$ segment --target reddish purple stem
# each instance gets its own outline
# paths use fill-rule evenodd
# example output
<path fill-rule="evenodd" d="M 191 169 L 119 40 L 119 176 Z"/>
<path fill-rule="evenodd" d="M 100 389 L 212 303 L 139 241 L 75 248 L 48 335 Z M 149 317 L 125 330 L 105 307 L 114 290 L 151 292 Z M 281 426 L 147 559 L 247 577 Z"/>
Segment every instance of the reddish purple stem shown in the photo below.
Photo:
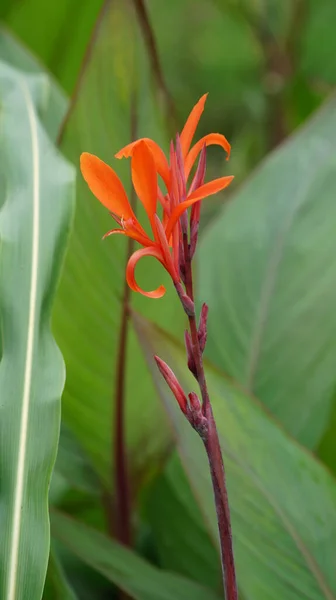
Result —
<path fill-rule="evenodd" d="M 192 345 L 194 363 L 196 371 L 196 376 L 202 396 L 202 410 L 207 422 L 207 428 L 201 435 L 207 454 L 209 462 L 216 508 L 220 541 L 224 591 L 226 600 L 237 600 L 238 598 L 233 551 L 231 525 L 230 514 L 223 461 L 218 434 L 208 393 L 203 364 L 195 312 L 188 315 Z M 194 300 L 190 247 L 188 243 L 188 237 L 184 234 L 184 247 L 186 282 L 186 292 L 190 299 Z M 206 322 L 207 310 L 203 309 L 203 320 Z M 202 334 L 206 337 L 206 331 Z M 206 326 L 202 325 L 203 331 Z"/>

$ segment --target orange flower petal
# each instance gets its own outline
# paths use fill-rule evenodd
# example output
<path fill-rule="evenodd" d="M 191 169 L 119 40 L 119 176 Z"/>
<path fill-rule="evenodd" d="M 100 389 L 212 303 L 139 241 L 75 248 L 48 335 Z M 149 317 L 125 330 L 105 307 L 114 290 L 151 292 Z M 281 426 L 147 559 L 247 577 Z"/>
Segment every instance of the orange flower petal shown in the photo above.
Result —
<path fill-rule="evenodd" d="M 170 180 L 170 176 L 169 167 L 166 157 L 163 151 L 158 144 L 149 138 L 142 138 L 129 144 L 120 150 L 115 156 L 117 159 L 132 157 L 134 149 L 139 143 L 139 142 L 144 141 L 150 149 L 152 153 L 157 171 L 163 180 L 167 188 L 168 188 Z"/>
<path fill-rule="evenodd" d="M 128 262 L 126 269 L 126 279 L 129 286 L 132 290 L 138 292 L 147 297 L 154 298 L 158 298 L 162 297 L 165 293 L 165 287 L 161 285 L 157 289 L 153 291 L 147 292 L 141 289 L 136 282 L 134 273 L 136 265 L 141 258 L 147 256 L 151 256 L 158 259 L 162 264 L 163 260 L 162 254 L 158 248 L 154 246 L 146 248 L 140 249 L 133 253 Z"/>
<path fill-rule="evenodd" d="M 186 158 L 185 163 L 185 169 L 186 179 L 187 179 L 194 164 L 196 160 L 204 145 L 208 146 L 211 145 L 218 145 L 222 147 L 227 153 L 227 160 L 230 158 L 231 147 L 224 135 L 217 133 L 213 133 L 205 136 L 198 141 L 191 149 Z"/>
<path fill-rule="evenodd" d="M 156 211 L 157 199 L 157 191 L 158 187 L 157 182 L 157 173 L 152 153 L 145 141 L 141 141 L 134 147 L 132 158 L 132 179 L 135 190 L 147 213 L 151 221 L 153 218 Z"/>
<path fill-rule="evenodd" d="M 91 191 L 104 206 L 111 212 L 124 219 L 135 218 L 135 216 L 129 202 L 124 188 L 119 178 L 111 167 L 94 155 L 85 152 L 81 154 L 80 161 L 80 166 L 82 174 Z"/>
<path fill-rule="evenodd" d="M 180 138 L 182 153 L 184 158 L 186 158 L 194 135 L 201 116 L 203 112 L 205 103 L 207 98 L 208 94 L 204 94 L 197 103 L 192 110 L 189 116 L 181 133 Z"/>
<path fill-rule="evenodd" d="M 217 193 L 225 188 L 230 184 L 234 177 L 232 176 L 225 177 L 219 178 L 204 184 L 197 189 L 183 202 L 178 205 L 174 210 L 167 224 L 166 235 L 168 239 L 173 231 L 174 226 L 176 222 L 179 218 L 182 213 L 190 206 L 199 201 L 209 196 Z"/>
<path fill-rule="evenodd" d="M 104 234 L 103 239 L 104 239 L 114 234 L 120 234 L 129 237 L 133 239 L 143 246 L 147 247 L 153 245 L 153 241 L 149 238 L 146 236 L 141 235 L 140 233 L 135 230 L 113 229 L 108 231 L 108 232 Z"/>

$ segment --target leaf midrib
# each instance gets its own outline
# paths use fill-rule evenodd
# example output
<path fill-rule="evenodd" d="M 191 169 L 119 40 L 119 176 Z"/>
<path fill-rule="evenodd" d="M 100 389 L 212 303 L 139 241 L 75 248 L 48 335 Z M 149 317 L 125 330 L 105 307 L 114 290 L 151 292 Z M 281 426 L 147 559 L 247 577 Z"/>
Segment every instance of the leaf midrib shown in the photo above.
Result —
<path fill-rule="evenodd" d="M 22 399 L 22 407 L 19 434 L 19 442 L 15 480 L 15 491 L 12 527 L 11 546 L 9 556 L 9 571 L 7 581 L 7 600 L 15 600 L 16 595 L 17 575 L 22 515 L 22 505 L 24 489 L 25 469 L 25 457 L 26 451 L 31 389 L 36 311 L 36 305 L 38 274 L 39 242 L 39 230 L 40 226 L 39 219 L 40 190 L 39 181 L 39 152 L 36 116 L 28 87 L 24 80 L 18 78 L 18 82 L 21 88 L 27 110 L 31 139 L 32 161 L 32 171 L 33 175 L 32 186 L 32 239 L 31 272 L 28 311 L 28 326 L 25 364 Z"/>

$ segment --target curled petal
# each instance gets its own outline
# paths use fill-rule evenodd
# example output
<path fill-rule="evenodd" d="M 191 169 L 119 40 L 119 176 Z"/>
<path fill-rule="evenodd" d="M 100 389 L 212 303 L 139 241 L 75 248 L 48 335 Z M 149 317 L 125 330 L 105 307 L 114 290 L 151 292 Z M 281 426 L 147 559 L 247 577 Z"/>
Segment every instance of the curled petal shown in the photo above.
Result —
<path fill-rule="evenodd" d="M 142 138 L 131 143 L 126 146 L 119 151 L 115 156 L 117 159 L 132 157 L 134 149 L 139 143 L 139 142 L 144 141 L 150 149 L 152 153 L 154 160 L 157 172 L 162 178 L 167 188 L 168 188 L 170 180 L 169 167 L 168 162 L 165 155 L 163 151 L 158 144 L 149 138 Z"/>
<path fill-rule="evenodd" d="M 162 297 L 165 293 L 165 288 L 163 285 L 159 286 L 156 290 L 148 292 L 141 289 L 136 282 L 134 273 L 136 265 L 141 258 L 147 256 L 151 256 L 158 259 L 163 265 L 163 259 L 162 254 L 158 248 L 154 246 L 149 247 L 137 250 L 130 258 L 127 265 L 126 270 L 126 279 L 129 286 L 132 290 L 138 292 L 147 297 L 154 298 L 158 298 Z"/>
<path fill-rule="evenodd" d="M 182 212 L 186 210 L 190 206 L 199 201 L 211 195 L 215 194 L 224 189 L 230 184 L 234 177 L 232 176 L 225 177 L 219 178 L 204 184 L 198 188 L 191 194 L 188 197 L 185 201 L 176 206 L 170 217 L 167 225 L 166 234 L 168 240 L 174 228 L 174 227 Z"/>
<path fill-rule="evenodd" d="M 207 135 L 202 138 L 192 147 L 187 156 L 185 162 L 185 169 L 186 179 L 187 179 L 194 164 L 199 154 L 204 146 L 214 145 L 218 145 L 222 147 L 227 153 L 227 160 L 230 158 L 231 147 L 228 141 L 224 135 L 217 133 L 213 133 Z"/>
<path fill-rule="evenodd" d="M 82 174 L 90 189 L 100 202 L 110 211 L 118 216 L 126 219 L 135 218 L 133 211 L 129 202 L 124 188 L 118 176 L 111 167 L 94 155 L 85 152 L 81 154 L 80 161 L 80 166 Z"/>
<path fill-rule="evenodd" d="M 186 158 L 190 148 L 191 143 L 204 108 L 207 97 L 208 94 L 204 94 L 197 103 L 192 110 L 189 116 L 181 133 L 180 138 L 182 152 L 184 159 Z"/>
<path fill-rule="evenodd" d="M 103 239 L 104 239 L 114 234 L 120 234 L 129 237 L 133 239 L 143 246 L 146 247 L 153 245 L 153 241 L 149 238 L 146 236 L 141 235 L 139 232 L 134 229 L 126 229 L 128 230 L 120 229 L 113 229 L 108 231 L 108 232 L 104 234 Z"/>
<path fill-rule="evenodd" d="M 151 221 L 156 213 L 157 195 L 157 190 L 158 190 L 156 169 L 152 153 L 145 141 L 140 141 L 134 148 L 132 156 L 132 179 L 135 190 L 145 209 Z"/>

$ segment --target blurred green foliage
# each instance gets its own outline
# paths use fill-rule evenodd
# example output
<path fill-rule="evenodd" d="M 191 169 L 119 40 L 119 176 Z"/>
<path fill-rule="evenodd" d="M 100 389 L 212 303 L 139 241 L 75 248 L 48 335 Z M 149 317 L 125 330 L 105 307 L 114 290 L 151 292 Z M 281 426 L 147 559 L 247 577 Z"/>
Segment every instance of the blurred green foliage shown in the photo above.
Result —
<path fill-rule="evenodd" d="M 172 0 L 168 2 L 147 0 L 148 13 L 154 32 L 165 80 L 174 102 L 178 122 L 181 123 L 195 101 L 206 91 L 210 92 L 211 110 L 207 111 L 200 125 L 200 134 L 210 131 L 224 131 L 233 144 L 232 169 L 240 179 L 279 141 L 304 120 L 323 100 L 335 78 L 335 54 L 332 50 L 335 3 L 329 0 L 320 3 L 313 0 L 200 0 Z M 7 1 L 0 7 L 0 15 L 12 30 L 41 60 L 54 75 L 69 95 L 73 92 L 81 65 L 97 18 L 103 6 L 103 1 L 95 0 L 82 2 L 79 10 L 77 0 L 62 0 L 51 5 L 40 0 Z M 126 36 L 124 40 L 125 53 L 130 43 Z M 218 157 L 214 163 L 214 168 L 218 168 Z"/>
<path fill-rule="evenodd" d="M 41 0 L 24 0 L 23 2 L 15 0 L 6 0 L 0 6 L 0 16 L 8 26 L 18 37 L 41 61 L 58 80 L 68 94 L 72 93 L 78 74 L 92 31 L 95 22 L 102 4 L 101 0 L 86 1 L 79 3 L 75 0 L 60 0 L 56 2 L 45 2 Z"/>
<path fill-rule="evenodd" d="M 46 92 L 38 111 L 42 127 L 52 140 L 58 139 L 61 152 L 78 167 L 79 154 L 84 150 L 94 152 L 112 164 L 114 153 L 133 136 L 151 136 L 168 151 L 169 134 L 179 130 L 200 95 L 210 93 L 197 133 L 199 137 L 211 131 L 223 132 L 232 144 L 231 162 L 227 163 L 223 152 L 209 147 L 207 162 L 209 178 L 231 173 L 236 177 L 229 191 L 203 203 L 198 288 L 211 307 L 213 319 L 209 328 L 209 358 L 225 375 L 208 365 L 229 476 L 240 586 L 248 600 L 334 600 L 336 593 L 333 560 L 336 484 L 316 456 L 336 474 L 336 371 L 333 367 L 335 268 L 334 244 L 335 214 L 334 99 L 325 103 L 336 82 L 336 54 L 334 50 L 335 0 L 82 0 L 61 0 L 51 3 L 40 0 L 1 0 L 0 60 L 26 73 L 41 73 Z M 143 332 L 129 320 L 129 345 L 125 363 L 126 387 L 127 458 L 131 481 L 133 549 L 128 551 L 112 539 L 115 533 L 115 496 L 112 449 L 117 362 L 124 289 L 125 240 L 118 235 L 102 244 L 101 237 L 110 226 L 110 219 L 79 178 L 76 217 L 54 311 L 54 331 L 66 361 L 67 373 L 59 451 L 49 496 L 54 539 L 43 600 L 103 600 L 121 597 L 118 588 L 140 600 L 185 600 L 221 598 L 219 561 L 213 505 L 203 456 L 192 431 L 182 435 L 184 425 L 171 407 L 173 400 L 151 372 L 151 352 L 165 351 L 188 386 L 181 350 L 173 335 L 182 340 L 183 325 L 170 289 L 165 299 L 156 303 L 132 293 L 129 304 L 143 316 Z M 267 292 L 269 260 L 281 237 L 283 256 L 279 279 L 271 292 L 271 309 L 264 329 L 263 290 Z M 138 269 L 139 280 L 149 287 L 165 278 L 159 266 L 146 261 Z M 251 340 L 258 349 L 257 382 L 246 382 L 245 362 Z M 128 176 L 128 162 L 113 164 L 125 181 Z M 7 173 L 0 168 L 0 189 L 6 189 Z M 251 333 L 260 327 L 267 334 L 256 340 Z M 242 384 L 258 397 L 253 399 L 239 390 Z M 325 102 L 318 116 L 296 133 Z M 300 207 L 292 223 L 290 215 L 296 201 Z M 316 457 L 298 445 L 298 440 L 315 451 Z M 170 332 L 167 337 L 145 319 Z M 24 596 L 3 600 L 40 600 Z M 234 201 L 222 211 L 223 200 Z M 280 237 L 288 225 L 290 236 Z M 160 396 L 169 418 L 159 403 Z"/>

